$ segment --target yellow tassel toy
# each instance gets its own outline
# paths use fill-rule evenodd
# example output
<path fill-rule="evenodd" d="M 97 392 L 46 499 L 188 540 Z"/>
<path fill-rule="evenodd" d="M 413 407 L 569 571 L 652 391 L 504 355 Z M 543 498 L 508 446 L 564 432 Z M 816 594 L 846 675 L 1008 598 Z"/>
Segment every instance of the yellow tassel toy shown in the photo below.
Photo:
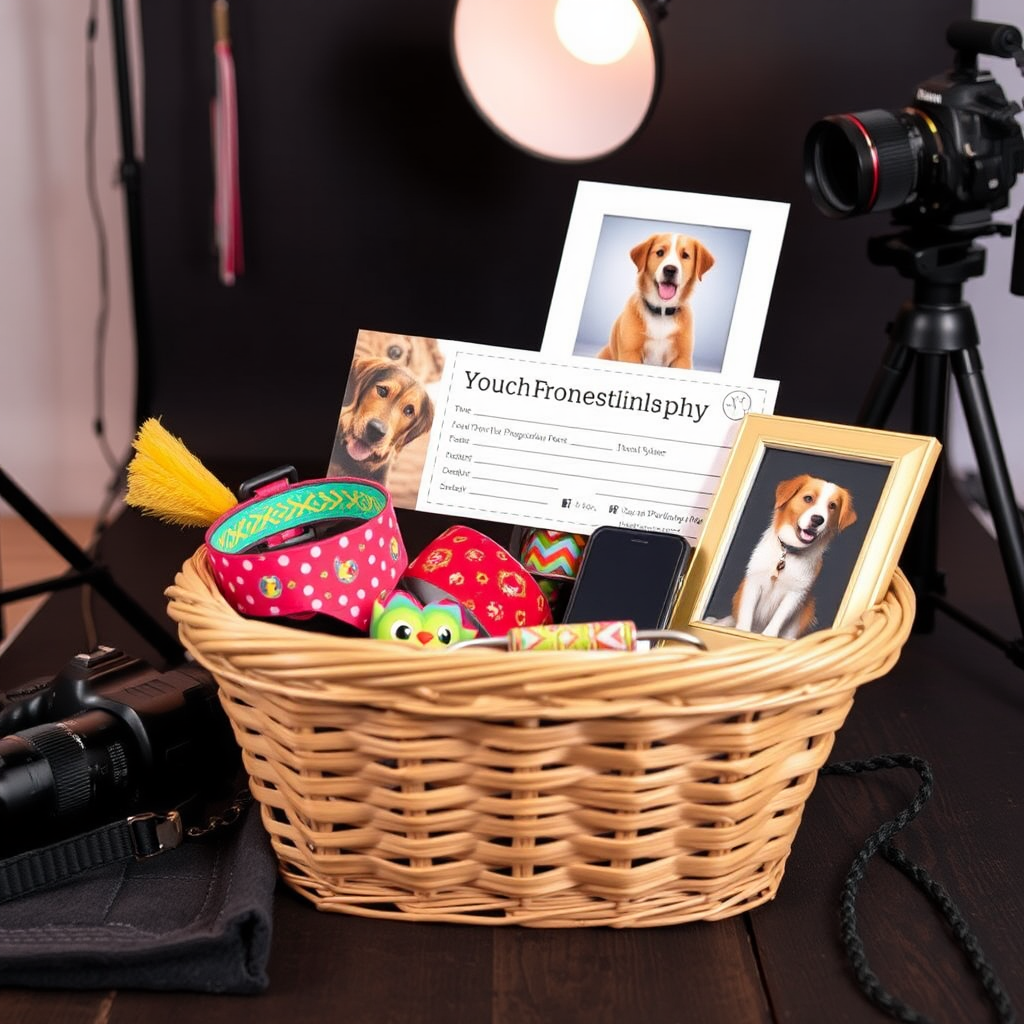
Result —
<path fill-rule="evenodd" d="M 214 476 L 180 440 L 169 433 L 156 418 L 149 418 L 140 427 L 132 443 L 135 453 L 127 468 L 127 482 L 126 503 L 144 513 L 177 525 L 208 527 L 227 511 L 238 504 L 238 500 L 226 486 Z"/>

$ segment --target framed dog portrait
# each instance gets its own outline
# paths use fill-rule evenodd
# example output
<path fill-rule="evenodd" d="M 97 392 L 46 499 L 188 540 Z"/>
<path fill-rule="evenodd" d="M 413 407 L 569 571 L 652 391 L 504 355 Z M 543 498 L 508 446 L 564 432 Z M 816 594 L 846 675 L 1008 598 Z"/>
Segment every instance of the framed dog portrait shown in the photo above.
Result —
<path fill-rule="evenodd" d="M 541 348 L 548 355 L 589 357 L 681 369 L 753 377 L 788 213 L 788 205 L 782 203 L 586 182 L 579 182 Z"/>
<path fill-rule="evenodd" d="M 818 629 L 843 626 L 884 597 L 941 449 L 940 442 L 930 437 L 751 413 L 744 419 L 715 495 L 672 618 L 673 628 L 693 631 L 710 646 L 764 637 L 796 638 Z"/>

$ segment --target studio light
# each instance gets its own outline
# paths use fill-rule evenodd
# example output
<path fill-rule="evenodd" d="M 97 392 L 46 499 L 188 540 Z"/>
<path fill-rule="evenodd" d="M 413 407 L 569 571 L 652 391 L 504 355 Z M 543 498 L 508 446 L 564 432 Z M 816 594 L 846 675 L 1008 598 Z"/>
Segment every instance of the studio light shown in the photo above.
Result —
<path fill-rule="evenodd" d="M 644 123 L 656 98 L 660 81 L 660 49 L 655 22 L 665 13 L 666 0 L 457 0 L 452 27 L 452 52 L 461 85 L 480 115 L 500 136 L 533 155 L 570 163 L 594 160 L 615 151 L 632 138 Z"/>
<path fill-rule="evenodd" d="M 554 26 L 560 42 L 574 56 L 585 63 L 602 65 L 620 62 L 632 48 L 643 25 L 639 12 L 632 0 L 557 0 L 554 11 Z"/>

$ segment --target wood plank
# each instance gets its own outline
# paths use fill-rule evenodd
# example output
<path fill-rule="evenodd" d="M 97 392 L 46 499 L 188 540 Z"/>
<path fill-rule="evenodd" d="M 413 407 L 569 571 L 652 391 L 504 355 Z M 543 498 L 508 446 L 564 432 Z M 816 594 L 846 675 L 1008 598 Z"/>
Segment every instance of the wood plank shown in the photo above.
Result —
<path fill-rule="evenodd" d="M 14 988 L 10 989 L 0 989 L 0 1020 L 7 1024 L 105 1024 L 111 1007 L 116 997 L 114 992 L 82 992 L 40 991 Z"/>
<path fill-rule="evenodd" d="M 321 912 L 290 891 L 282 891 L 275 903 L 274 942 L 268 970 L 272 984 L 256 1003 L 180 992 L 172 1000 L 155 993 L 119 992 L 108 1024 L 179 1024 L 183 1019 L 215 1024 L 245 1021 L 253 1011 L 267 1021 L 343 1021 L 347 1024 L 379 1024 L 383 1020 L 414 1024 L 476 1024 L 490 1019 L 493 929 L 484 927 L 388 921 Z"/>
<path fill-rule="evenodd" d="M 667 1024 L 682 1020 L 756 1023 L 772 1021 L 743 916 L 723 921 L 646 929 L 502 930 L 495 936 L 494 995 L 493 1024 L 539 1024 L 552 1021 L 643 1021 L 647 1024 Z"/>

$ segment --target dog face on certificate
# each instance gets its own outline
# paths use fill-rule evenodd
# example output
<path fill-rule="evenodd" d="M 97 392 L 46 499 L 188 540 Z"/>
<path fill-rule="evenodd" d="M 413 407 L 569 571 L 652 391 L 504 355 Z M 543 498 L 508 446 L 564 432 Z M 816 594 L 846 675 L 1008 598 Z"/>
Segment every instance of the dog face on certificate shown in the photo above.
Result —
<path fill-rule="evenodd" d="M 430 430 L 433 420 L 433 404 L 423 385 L 397 363 L 387 358 L 357 358 L 352 364 L 344 404 L 341 411 L 330 471 L 334 475 L 361 477 L 386 486 L 392 463 L 407 444 Z"/>

